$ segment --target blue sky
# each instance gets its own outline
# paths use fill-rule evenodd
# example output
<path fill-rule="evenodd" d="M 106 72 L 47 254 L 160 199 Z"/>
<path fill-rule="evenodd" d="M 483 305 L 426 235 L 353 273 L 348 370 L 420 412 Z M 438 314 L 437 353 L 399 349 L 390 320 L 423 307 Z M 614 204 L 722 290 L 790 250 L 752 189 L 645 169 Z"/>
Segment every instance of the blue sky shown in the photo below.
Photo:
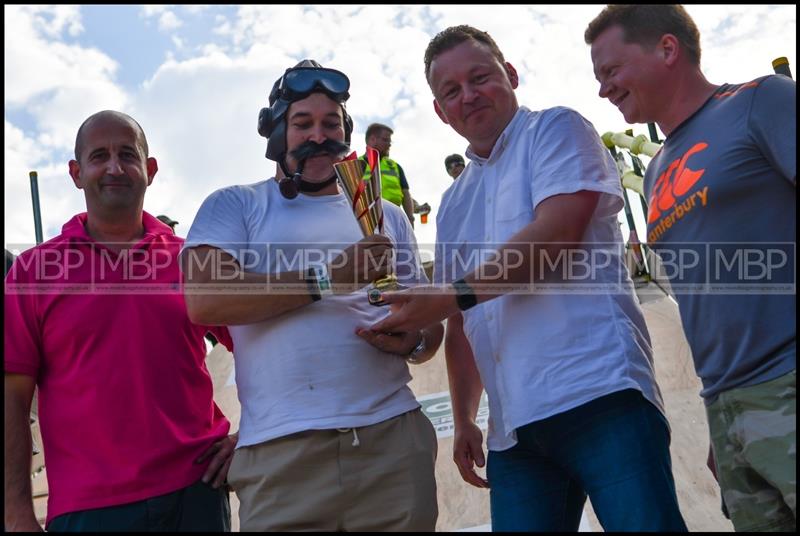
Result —
<path fill-rule="evenodd" d="M 143 125 L 160 170 L 145 199 L 145 210 L 155 214 L 166 213 L 180 222 L 178 234 L 185 235 L 202 200 L 212 191 L 230 184 L 251 183 L 272 176 L 275 164 L 263 158 L 266 141 L 256 134 L 256 119 L 272 84 L 285 68 L 308 56 L 347 73 L 353 82 L 348 109 L 355 119 L 354 150 L 364 151 L 363 133 L 370 122 L 381 121 L 395 127 L 392 155 L 405 168 L 414 198 L 433 205 L 432 223 L 441 195 L 451 182 L 442 165 L 445 155 L 464 151 L 466 143 L 435 116 L 421 61 L 428 41 L 446 26 L 465 23 L 489 31 L 521 76 L 518 101 L 534 110 L 563 104 L 579 111 L 601 132 L 629 128 L 613 106 L 599 98 L 582 31 L 603 6 L 506 6 L 392 6 L 168 6 L 17 6 L 5 5 L 5 244 L 33 244 L 34 235 L 28 170 L 38 170 L 45 240 L 57 234 L 65 220 L 86 209 L 82 193 L 74 188 L 66 170 L 76 131 L 82 120 L 102 108 L 126 111 Z M 701 30 L 704 70 L 712 83 L 742 82 L 771 72 L 771 59 L 786 55 L 796 72 L 796 6 L 720 6 L 686 6 Z M 417 238 L 422 244 L 434 242 L 435 226 L 417 224 Z M 647 133 L 644 125 L 635 125 L 635 133 Z"/>

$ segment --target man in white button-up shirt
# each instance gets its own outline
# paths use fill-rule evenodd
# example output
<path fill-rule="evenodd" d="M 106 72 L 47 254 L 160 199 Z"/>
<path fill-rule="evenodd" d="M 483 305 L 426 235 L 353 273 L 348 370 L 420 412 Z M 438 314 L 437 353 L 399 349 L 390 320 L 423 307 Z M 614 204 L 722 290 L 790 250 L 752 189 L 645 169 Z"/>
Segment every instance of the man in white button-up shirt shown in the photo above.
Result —
<path fill-rule="evenodd" d="M 493 530 L 561 531 L 577 530 L 587 494 L 605 530 L 686 531 L 676 498 L 669 453 L 669 430 L 659 389 L 655 382 L 649 336 L 625 266 L 617 215 L 623 204 L 620 182 L 613 162 L 590 123 L 573 110 L 561 107 L 535 112 L 519 106 L 514 93 L 520 79 L 489 35 L 464 25 L 442 31 L 429 44 L 425 57 L 426 76 L 434 94 L 434 108 L 439 117 L 469 141 L 469 165 L 443 196 L 437 220 L 436 286 L 385 296 L 400 310 L 371 328 L 379 332 L 411 331 L 447 318 L 446 353 L 456 428 L 454 458 L 465 482 L 490 489 Z M 483 466 L 482 433 L 474 421 L 482 387 L 488 392 L 490 410 L 487 480 L 477 476 L 473 465 Z"/>

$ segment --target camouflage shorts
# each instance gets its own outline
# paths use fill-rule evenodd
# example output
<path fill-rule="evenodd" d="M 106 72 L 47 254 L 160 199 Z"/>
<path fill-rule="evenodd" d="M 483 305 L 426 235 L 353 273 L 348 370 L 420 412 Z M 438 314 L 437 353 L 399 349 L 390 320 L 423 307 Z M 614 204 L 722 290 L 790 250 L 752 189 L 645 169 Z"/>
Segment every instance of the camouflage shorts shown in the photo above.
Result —
<path fill-rule="evenodd" d="M 735 529 L 739 531 L 771 531 L 796 530 L 796 370 L 788 374 L 764 383 L 723 392 L 714 403 L 707 407 L 709 426 L 716 460 L 717 472 L 724 501 Z"/>

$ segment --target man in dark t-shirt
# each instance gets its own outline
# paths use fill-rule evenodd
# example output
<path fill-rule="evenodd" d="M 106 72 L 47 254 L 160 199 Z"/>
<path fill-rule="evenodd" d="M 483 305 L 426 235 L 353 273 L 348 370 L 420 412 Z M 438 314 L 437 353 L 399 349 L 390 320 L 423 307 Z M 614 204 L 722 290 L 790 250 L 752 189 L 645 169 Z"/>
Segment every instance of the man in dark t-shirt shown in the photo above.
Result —
<path fill-rule="evenodd" d="M 683 326 L 702 383 L 718 477 L 726 506 L 737 531 L 795 530 L 796 526 L 796 128 L 796 84 L 784 75 L 767 76 L 742 84 L 711 85 L 700 69 L 699 31 L 682 6 L 620 5 L 607 7 L 590 23 L 585 35 L 600 88 L 599 95 L 616 105 L 628 123 L 656 122 L 667 139 L 646 170 L 645 191 L 648 202 L 648 243 L 660 256 L 678 301 Z"/>

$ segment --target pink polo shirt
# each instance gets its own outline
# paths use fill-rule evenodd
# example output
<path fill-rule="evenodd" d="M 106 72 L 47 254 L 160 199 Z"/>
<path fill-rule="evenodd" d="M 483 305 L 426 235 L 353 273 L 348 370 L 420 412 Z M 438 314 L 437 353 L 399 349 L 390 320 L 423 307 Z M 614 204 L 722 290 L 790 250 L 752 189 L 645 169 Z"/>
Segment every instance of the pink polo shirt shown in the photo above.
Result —
<path fill-rule="evenodd" d="M 145 235 L 136 245 L 119 255 L 93 241 L 85 231 L 86 213 L 77 215 L 64 225 L 61 235 L 21 254 L 8 274 L 4 299 L 5 372 L 33 375 L 39 388 L 38 408 L 49 488 L 47 522 L 64 513 L 134 502 L 178 490 L 199 480 L 208 464 L 196 465 L 193 461 L 215 441 L 227 435 L 230 424 L 213 401 L 212 379 L 205 365 L 206 347 L 202 336 L 209 330 L 229 349 L 233 346 L 226 329 L 195 326 L 187 316 L 177 259 L 184 239 L 175 236 L 170 228 L 145 212 L 143 216 Z"/>

